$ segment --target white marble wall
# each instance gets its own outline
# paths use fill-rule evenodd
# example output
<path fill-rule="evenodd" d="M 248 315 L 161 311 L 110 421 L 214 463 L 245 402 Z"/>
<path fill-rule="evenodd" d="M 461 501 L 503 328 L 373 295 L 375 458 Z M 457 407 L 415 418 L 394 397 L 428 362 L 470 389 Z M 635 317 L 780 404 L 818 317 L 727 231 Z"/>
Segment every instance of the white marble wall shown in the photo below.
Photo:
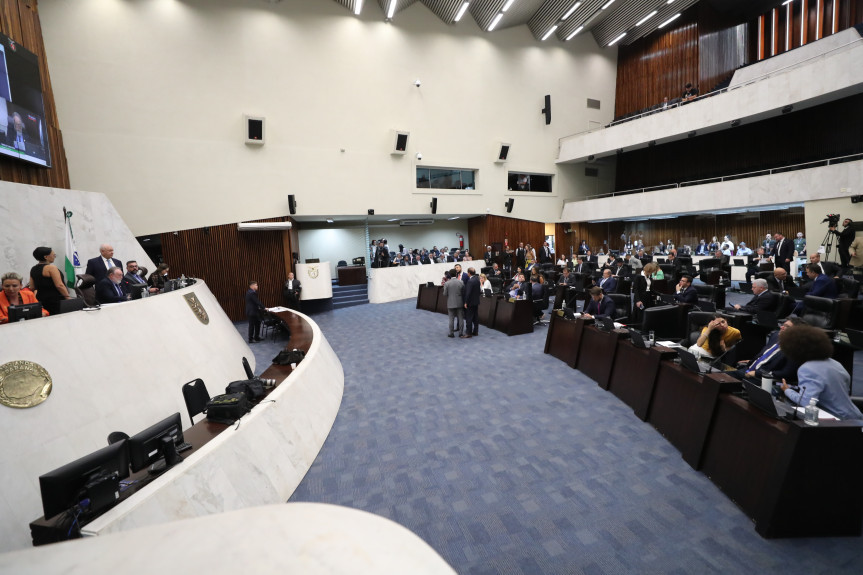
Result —
<path fill-rule="evenodd" d="M 771 77 L 710 98 L 697 101 L 684 106 L 604 129 L 562 138 L 557 163 L 583 162 L 591 155 L 598 157 L 614 155 L 618 149 L 633 149 L 647 146 L 650 141 L 664 142 L 685 138 L 690 131 L 698 131 L 726 129 L 734 119 L 762 118 L 780 114 L 783 106 L 821 103 L 863 92 L 863 67 L 859 64 L 863 59 L 863 41 L 858 38 L 858 42 L 848 48 L 805 63 Z"/>
<path fill-rule="evenodd" d="M 0 555 L 0 572 L 21 575 L 42 575 L 47 573 L 73 575 L 100 575 L 158 573 L 230 573 L 323 575 L 369 573 L 380 575 L 455 575 L 455 571 L 427 544 L 409 530 L 390 520 L 359 510 L 318 503 L 291 503 L 280 505 L 270 505 L 153 526 L 101 537 L 72 541 Z"/>
<path fill-rule="evenodd" d="M 0 551 L 30 546 L 28 523 L 42 515 L 38 476 L 106 445 L 107 434 L 118 429 L 132 434 L 179 410 L 187 427 L 188 417 L 180 387 L 186 382 L 202 377 L 211 395 L 221 393 L 228 382 L 245 378 L 241 360 L 246 356 L 254 367 L 254 356 L 203 281 L 191 287 L 138 301 L 105 306 L 94 312 L 80 312 L 2 326 L 3 344 L 0 348 L 0 365 L 15 360 L 32 360 L 46 369 L 53 379 L 53 390 L 47 401 L 28 410 L 0 406 L 0 435 L 5 439 L 0 458 Z M 219 498 L 228 509 L 240 499 L 211 495 L 227 485 L 271 483 L 265 495 L 276 498 L 256 502 L 284 501 L 307 469 L 328 432 L 338 406 L 343 378 L 340 364 L 315 325 L 314 346 L 326 367 L 315 366 L 317 359 L 306 360 L 278 393 L 286 399 L 275 409 L 262 406 L 252 419 L 266 424 L 276 414 L 284 421 L 263 434 L 257 426 L 244 424 L 242 434 L 229 434 L 207 446 L 193 461 L 181 466 L 185 472 L 210 470 L 204 479 L 179 481 L 190 497 L 176 510 L 143 511 L 140 517 L 123 518 L 126 523 L 173 519 L 219 506 Z M 248 450 L 270 466 L 259 475 L 248 471 L 267 467 L 245 467 L 246 473 L 224 464 L 213 469 L 206 456 L 225 444 L 235 447 L 258 438 L 269 451 L 262 455 L 258 448 Z M 209 315 L 209 325 L 202 324 L 192 312 L 182 294 L 194 292 Z M 302 384 L 293 382 L 310 370 L 313 387 L 306 398 Z M 286 416 L 283 409 L 300 411 Z M 172 476 L 168 474 L 158 482 L 167 482 Z"/>
<path fill-rule="evenodd" d="M 453 269 L 455 263 L 442 263 L 417 266 L 405 266 L 386 268 L 371 268 L 368 286 L 369 299 L 370 303 L 383 303 L 416 297 L 418 292 L 418 286 L 431 281 L 439 285 L 445 272 Z M 478 275 L 486 263 L 482 260 L 475 260 L 468 262 L 460 262 L 465 273 L 469 267 L 474 267 Z"/>
<path fill-rule="evenodd" d="M 36 264 L 31 252 L 38 246 L 51 246 L 58 256 L 55 263 L 63 271 L 65 256 L 65 223 L 62 208 L 72 212 L 72 229 L 82 268 L 86 266 L 86 260 L 99 255 L 99 247 L 103 242 L 114 246 L 115 257 L 124 262 L 135 258 L 140 265 L 152 271 L 156 268 L 105 194 L 4 182 L 0 182 L 0 244 L 3 250 L 0 260 L 0 274 L 15 271 L 25 277 L 26 283 L 31 268 Z"/>
<path fill-rule="evenodd" d="M 777 204 L 802 203 L 813 200 L 839 197 L 844 198 L 860 193 L 859 183 L 863 180 L 863 160 L 824 167 L 684 188 L 565 203 L 561 216 L 562 221 L 574 222 L 674 214 L 694 214 L 720 210 L 761 207 L 768 208 Z M 789 237 L 799 230 L 788 230 Z"/>

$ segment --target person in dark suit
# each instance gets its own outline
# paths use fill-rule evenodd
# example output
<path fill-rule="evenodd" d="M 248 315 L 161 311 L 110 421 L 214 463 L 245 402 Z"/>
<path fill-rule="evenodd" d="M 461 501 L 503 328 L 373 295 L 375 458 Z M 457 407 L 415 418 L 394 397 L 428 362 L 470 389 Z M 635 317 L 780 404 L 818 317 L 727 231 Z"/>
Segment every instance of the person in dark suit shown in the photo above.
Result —
<path fill-rule="evenodd" d="M 841 265 L 844 269 L 849 266 L 850 258 L 850 254 L 849 249 L 855 238 L 855 231 L 852 225 L 852 219 L 846 218 L 843 222 L 844 228 L 842 232 L 838 232 L 836 226 L 831 226 L 828 231 L 837 236 L 837 250 L 839 254 Z"/>
<path fill-rule="evenodd" d="M 122 282 L 123 276 L 123 272 L 121 268 L 115 266 L 108 270 L 106 276 L 96 283 L 95 290 L 96 299 L 100 304 L 117 303 L 127 301 L 128 295 L 126 290 Z"/>
<path fill-rule="evenodd" d="M 544 242 L 542 247 L 541 247 L 539 255 L 539 259 L 540 263 L 549 263 L 553 261 L 551 251 L 548 242 Z"/>
<path fill-rule="evenodd" d="M 579 262 L 574 268 L 575 273 L 590 273 L 592 270 L 592 266 L 590 263 L 586 262 L 584 258 L 580 256 Z"/>
<path fill-rule="evenodd" d="M 515 250 L 516 266 L 523 269 L 526 267 L 526 251 L 523 242 L 519 242 L 518 248 Z"/>
<path fill-rule="evenodd" d="M 131 286 L 137 284 L 147 284 L 147 281 L 145 277 L 146 274 L 141 273 L 138 264 L 134 259 L 126 262 L 126 273 L 123 277 L 122 282 L 127 293 L 131 293 Z M 158 288 L 152 287 L 148 287 L 148 293 L 155 293 L 159 291 Z"/>
<path fill-rule="evenodd" d="M 473 336 L 478 336 L 478 309 L 480 301 L 480 296 L 481 286 L 475 268 L 471 267 L 468 270 L 468 279 L 465 284 L 464 293 L 465 321 L 465 338 L 469 338 Z"/>
<path fill-rule="evenodd" d="M 774 238 L 776 242 L 775 251 L 775 265 L 783 268 L 790 274 L 790 264 L 793 257 L 794 245 L 792 241 L 784 237 L 783 233 L 775 233 Z"/>
<path fill-rule="evenodd" d="M 107 244 L 100 245 L 100 257 L 96 257 L 88 260 L 85 274 L 92 275 L 97 283 L 107 276 L 108 270 L 113 267 L 122 268 L 122 262 L 118 259 L 113 257 L 114 252 L 113 247 Z"/>
<path fill-rule="evenodd" d="M 698 299 L 697 291 L 692 286 L 692 277 L 688 275 L 683 275 L 678 282 L 674 298 L 677 303 L 697 304 Z"/>
<path fill-rule="evenodd" d="M 616 278 L 612 275 L 612 270 L 606 267 L 603 271 L 602 278 L 597 285 L 602 289 L 605 294 L 614 293 L 617 288 L 618 283 Z"/>
<path fill-rule="evenodd" d="M 491 246 L 487 246 L 486 252 L 483 254 L 483 258 L 487 266 L 491 265 L 493 263 L 493 259 L 494 257 L 492 252 L 492 248 Z"/>
<path fill-rule="evenodd" d="M 287 307 L 296 311 L 300 311 L 299 297 L 302 289 L 301 282 L 295 279 L 293 273 L 288 273 L 287 280 L 283 286 L 283 296 L 287 303 Z"/>
<path fill-rule="evenodd" d="M 640 322 L 643 316 L 643 311 L 653 305 L 653 296 L 651 295 L 645 275 L 642 273 L 644 268 L 640 268 L 634 277 L 632 286 L 634 307 L 634 315 L 636 320 Z"/>
<path fill-rule="evenodd" d="M 253 280 L 249 282 L 249 288 L 245 295 L 246 314 L 249 322 L 248 333 L 248 343 L 261 342 L 260 333 L 260 329 L 263 312 L 266 308 L 259 299 L 257 294 L 258 288 L 258 282 Z"/>
<path fill-rule="evenodd" d="M 568 268 L 564 268 L 562 274 L 558 279 L 558 283 L 562 283 L 568 286 L 575 286 L 575 277 Z"/>
<path fill-rule="evenodd" d="M 589 318 L 604 317 L 606 316 L 613 317 L 616 310 L 615 302 L 610 298 L 605 296 L 601 288 L 595 286 L 589 290 L 591 301 L 588 305 L 583 317 Z"/>
<path fill-rule="evenodd" d="M 832 278 L 823 273 L 819 264 L 808 264 L 805 272 L 811 281 L 811 288 L 808 295 L 833 299 L 837 298 L 838 292 L 836 284 Z M 802 300 L 797 303 L 794 309 L 793 313 L 797 315 L 802 315 L 804 310 L 804 301 Z"/>
<path fill-rule="evenodd" d="M 454 277 L 456 277 L 460 280 L 465 284 L 466 284 L 469 278 L 468 274 L 462 271 L 462 268 L 460 264 L 456 264 L 454 267 L 456 274 Z"/>
<path fill-rule="evenodd" d="M 792 317 L 786 320 L 779 329 L 769 335 L 766 345 L 749 361 L 741 361 L 737 363 L 738 370 L 734 375 L 738 377 L 759 377 L 765 372 L 771 373 L 775 381 L 780 381 L 784 379 L 796 381 L 799 363 L 785 355 L 779 347 L 778 341 L 780 333 L 795 325 L 806 325 L 802 318 Z"/>
<path fill-rule="evenodd" d="M 22 117 L 17 111 L 12 114 L 12 122 L 6 134 L 5 143 L 9 146 L 24 152 L 29 152 L 27 144 L 31 141 L 26 132 L 24 123 Z"/>
<path fill-rule="evenodd" d="M 744 305 L 736 304 L 733 306 L 735 310 L 756 314 L 760 311 L 770 311 L 776 308 L 778 296 L 773 292 L 768 290 L 768 283 L 766 279 L 759 279 L 752 280 L 752 291 L 754 295 L 752 299 Z"/>

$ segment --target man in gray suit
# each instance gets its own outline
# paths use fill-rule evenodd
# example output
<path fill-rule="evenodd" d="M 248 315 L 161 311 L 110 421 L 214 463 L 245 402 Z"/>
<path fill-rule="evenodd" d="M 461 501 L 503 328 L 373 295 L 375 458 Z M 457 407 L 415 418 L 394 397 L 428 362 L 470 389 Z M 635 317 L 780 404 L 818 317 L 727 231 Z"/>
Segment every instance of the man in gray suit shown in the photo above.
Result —
<path fill-rule="evenodd" d="M 443 293 L 447 301 L 447 308 L 449 320 L 449 330 L 448 337 L 454 337 L 454 320 L 457 316 L 459 337 L 464 338 L 464 284 L 458 276 L 454 269 L 450 273 L 452 277 L 443 285 Z"/>

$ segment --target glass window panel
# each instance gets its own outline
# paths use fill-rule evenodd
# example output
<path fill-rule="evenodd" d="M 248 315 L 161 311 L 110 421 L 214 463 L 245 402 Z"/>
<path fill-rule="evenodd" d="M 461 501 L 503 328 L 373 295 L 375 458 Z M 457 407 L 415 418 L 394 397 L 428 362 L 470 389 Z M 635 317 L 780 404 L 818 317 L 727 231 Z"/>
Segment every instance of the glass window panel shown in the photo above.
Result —
<path fill-rule="evenodd" d="M 430 179 L 429 168 L 417 168 L 416 173 L 417 184 L 416 185 L 417 188 L 431 188 Z"/>

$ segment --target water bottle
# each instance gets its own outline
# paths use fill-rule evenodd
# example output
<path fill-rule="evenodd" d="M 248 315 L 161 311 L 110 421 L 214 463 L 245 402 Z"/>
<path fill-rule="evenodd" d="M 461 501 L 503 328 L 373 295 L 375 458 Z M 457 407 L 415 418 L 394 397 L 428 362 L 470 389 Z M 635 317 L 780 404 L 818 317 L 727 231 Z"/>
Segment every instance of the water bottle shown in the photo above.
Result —
<path fill-rule="evenodd" d="M 806 406 L 804 414 L 804 420 L 805 424 L 812 426 L 817 426 L 819 423 L 818 415 L 819 411 L 818 407 L 816 406 L 817 402 L 817 398 L 811 398 L 808 406 Z"/>
<path fill-rule="evenodd" d="M 182 274 L 180 280 L 180 287 L 186 287 L 186 278 L 184 274 Z"/>

